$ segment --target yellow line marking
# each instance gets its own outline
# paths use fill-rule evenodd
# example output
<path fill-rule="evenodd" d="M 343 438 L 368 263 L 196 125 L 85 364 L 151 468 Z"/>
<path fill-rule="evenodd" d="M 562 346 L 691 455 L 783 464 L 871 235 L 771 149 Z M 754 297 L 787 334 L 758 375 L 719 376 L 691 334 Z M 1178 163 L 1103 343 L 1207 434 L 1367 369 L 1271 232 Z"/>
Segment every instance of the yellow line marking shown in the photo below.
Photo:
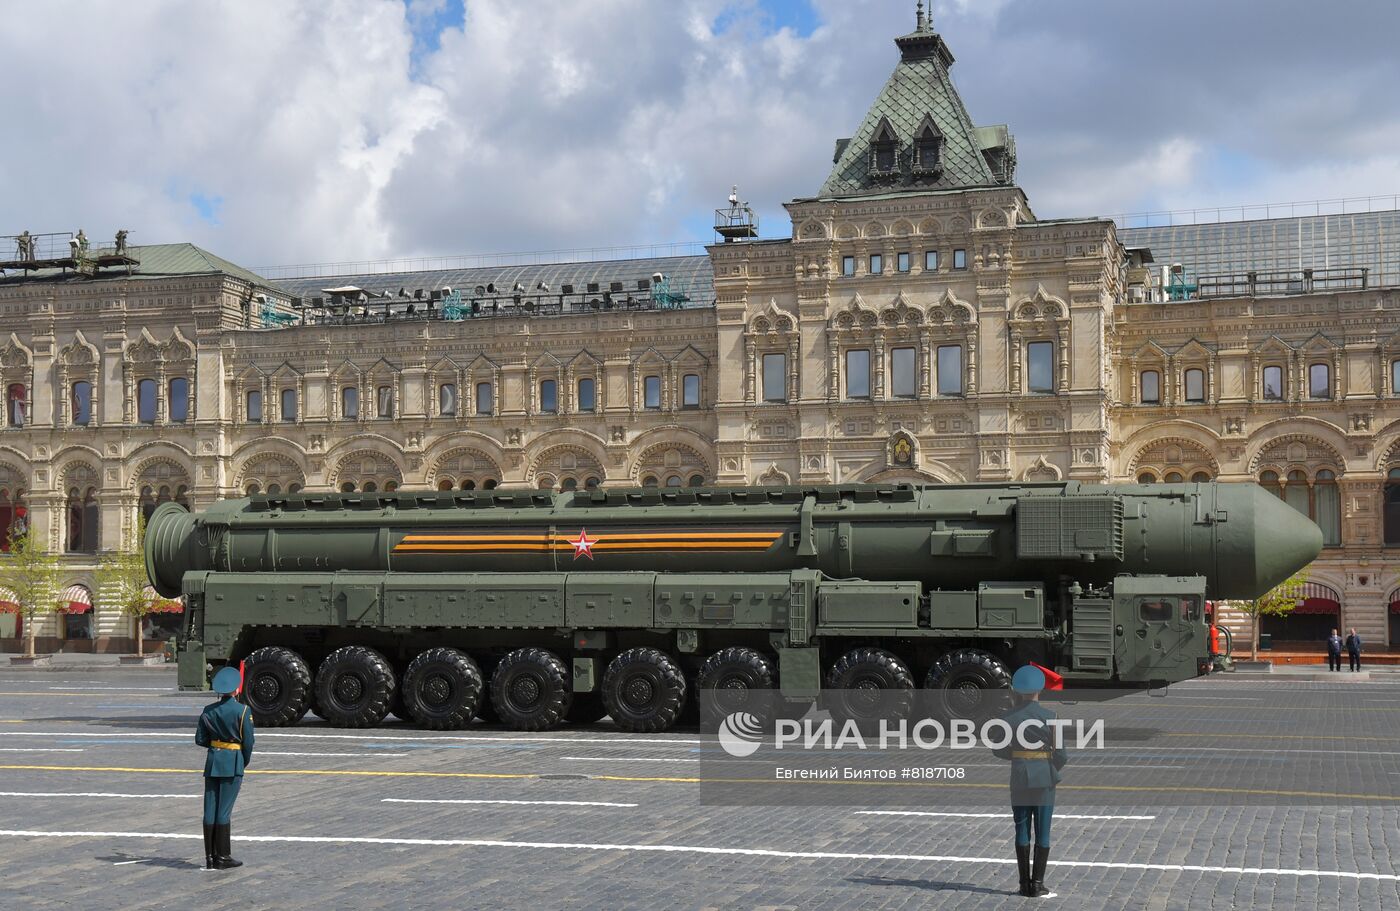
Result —
<path fill-rule="evenodd" d="M 890 781 L 828 780 L 803 781 L 762 778 L 715 778 L 601 775 L 591 776 L 591 780 L 640 783 L 725 784 L 802 784 L 845 785 L 908 788 L 1007 790 L 1004 783 L 943 783 L 919 781 Z M 1400 803 L 1400 795 L 1345 793 L 1313 791 L 1191 786 L 1162 786 L 1152 787 L 1097 785 L 1061 785 L 1057 789 L 1067 791 L 1131 793 L 1167 793 L 1304 797 L 1337 800 L 1344 799 Z M 309 775 L 355 777 L 400 777 L 478 779 L 538 779 L 549 773 L 507 773 L 362 770 L 260 770 L 248 769 L 245 775 Z M 2 764 L 0 770 L 81 771 L 203 775 L 201 769 L 188 769 Z"/>

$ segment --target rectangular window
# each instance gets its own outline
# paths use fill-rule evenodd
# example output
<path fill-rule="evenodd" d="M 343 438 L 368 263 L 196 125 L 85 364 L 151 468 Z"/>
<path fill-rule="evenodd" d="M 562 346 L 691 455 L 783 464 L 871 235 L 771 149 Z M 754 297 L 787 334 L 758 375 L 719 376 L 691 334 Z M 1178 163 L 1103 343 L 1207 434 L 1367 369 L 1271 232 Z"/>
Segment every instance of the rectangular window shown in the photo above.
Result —
<path fill-rule="evenodd" d="M 764 402 L 783 402 L 787 401 L 786 384 L 787 380 L 786 355 L 781 353 L 763 354 L 762 365 L 762 376 L 763 398 Z"/>
<path fill-rule="evenodd" d="M 1027 345 L 1028 371 L 1027 389 L 1033 393 L 1054 393 L 1053 369 L 1054 345 L 1049 341 L 1032 342 Z"/>
<path fill-rule="evenodd" d="M 962 347 L 957 345 L 938 346 L 936 353 L 937 359 L 938 395 L 958 396 L 963 394 L 963 378 Z"/>
<path fill-rule="evenodd" d="M 25 425 L 25 409 L 27 401 L 26 388 L 24 384 L 16 383 L 8 386 L 6 397 L 6 414 L 9 426 L 19 428 Z"/>
<path fill-rule="evenodd" d="M 871 394 L 870 367 L 870 351 L 866 349 L 854 349 L 846 351 L 845 357 L 845 379 L 846 397 L 850 399 L 869 399 Z"/>
<path fill-rule="evenodd" d="M 1391 391 L 1393 395 L 1400 396 L 1400 360 L 1393 360 L 1391 366 L 1391 376 L 1392 386 Z"/>
<path fill-rule="evenodd" d="M 1202 369 L 1187 369 L 1185 373 L 1185 398 L 1188 403 L 1204 403 L 1206 398 L 1205 389 L 1205 375 Z"/>
<path fill-rule="evenodd" d="M 955 249 L 953 252 L 953 270 L 965 270 L 967 267 L 966 253 L 965 249 Z"/>
<path fill-rule="evenodd" d="M 91 423 L 92 388 L 91 383 L 84 381 L 80 381 L 72 384 L 72 423 L 81 426 L 85 426 Z"/>
<path fill-rule="evenodd" d="M 700 404 L 701 377 L 697 374 L 688 374 L 683 377 L 683 408 L 698 408 Z"/>
<path fill-rule="evenodd" d="M 142 423 L 155 423 L 157 411 L 157 382 L 153 379 L 141 379 L 137 386 L 138 421 Z"/>
<path fill-rule="evenodd" d="M 1266 401 L 1281 401 L 1283 397 L 1283 372 L 1281 366 L 1267 366 L 1263 368 L 1262 395 Z"/>
<path fill-rule="evenodd" d="M 855 275 L 855 256 L 842 256 L 842 275 L 848 277 Z"/>
<path fill-rule="evenodd" d="M 348 419 L 354 419 L 358 418 L 358 388 L 353 386 L 348 386 L 341 389 L 341 417 Z"/>
<path fill-rule="evenodd" d="M 1312 364 L 1309 368 L 1309 397 L 1316 399 L 1325 399 L 1331 397 L 1330 378 L 1330 368 L 1325 364 Z"/>
<path fill-rule="evenodd" d="M 1154 369 L 1141 372 L 1140 379 L 1140 399 L 1143 404 L 1161 404 L 1160 373 Z"/>
<path fill-rule="evenodd" d="M 393 391 L 391 386 L 384 385 L 377 387 L 376 393 L 377 411 L 378 418 L 393 418 Z"/>
<path fill-rule="evenodd" d="M 189 394 L 189 387 L 188 380 L 183 377 L 175 377 L 168 382 L 169 421 L 180 423 L 186 422 L 188 418 Z"/>
<path fill-rule="evenodd" d="M 1145 622 L 1160 623 L 1166 623 L 1171 621 L 1175 612 L 1171 601 L 1164 600 L 1156 601 L 1141 601 L 1139 605 L 1140 611 L 1140 619 Z"/>
<path fill-rule="evenodd" d="M 476 413 L 479 415 L 491 415 L 493 412 L 493 395 L 492 384 L 489 382 L 478 382 L 475 387 Z"/>
<path fill-rule="evenodd" d="M 661 377 L 653 375 L 644 377 L 644 407 L 647 409 L 661 409 Z"/>
<path fill-rule="evenodd" d="M 596 387 L 594 378 L 583 378 L 578 380 L 577 387 L 577 393 L 578 411 L 583 412 L 592 412 L 596 410 Z"/>
<path fill-rule="evenodd" d="M 439 385 L 439 413 L 443 416 L 456 416 L 458 409 L 458 397 L 457 386 L 451 382 Z"/>
<path fill-rule="evenodd" d="M 891 378 L 891 392 L 894 397 L 911 398 L 916 397 L 917 366 L 916 349 L 909 347 L 902 347 L 891 350 L 890 374 Z"/>
<path fill-rule="evenodd" d="M 547 379 L 540 382 L 539 387 L 539 400 L 541 413 L 557 413 L 557 388 L 556 381 L 552 379 Z"/>
<path fill-rule="evenodd" d="M 282 422 L 295 422 L 297 418 L 297 397 L 295 389 L 282 389 L 280 395 L 280 417 Z"/>
<path fill-rule="evenodd" d="M 246 396 L 246 421 L 253 423 L 260 423 L 263 419 L 263 407 L 262 392 L 256 389 L 247 391 Z"/>
<path fill-rule="evenodd" d="M 935 250 L 930 250 L 925 252 L 924 261 L 924 271 L 929 272 L 937 272 L 939 267 L 939 253 Z"/>
<path fill-rule="evenodd" d="M 874 275 L 882 274 L 883 270 L 883 256 L 880 254 L 871 254 L 869 257 L 869 274 Z"/>
<path fill-rule="evenodd" d="M 901 273 L 908 273 L 911 269 L 910 253 L 906 252 L 901 252 L 897 254 L 897 271 Z"/>

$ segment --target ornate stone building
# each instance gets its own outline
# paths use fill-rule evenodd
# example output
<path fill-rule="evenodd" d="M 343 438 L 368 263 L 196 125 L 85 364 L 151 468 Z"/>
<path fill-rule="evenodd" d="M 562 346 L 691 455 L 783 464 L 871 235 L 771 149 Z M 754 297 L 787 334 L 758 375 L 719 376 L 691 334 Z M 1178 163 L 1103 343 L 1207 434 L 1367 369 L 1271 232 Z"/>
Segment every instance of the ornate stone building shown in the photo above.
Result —
<path fill-rule="evenodd" d="M 1330 545 L 1314 570 L 1309 610 L 1328 604 L 1375 642 L 1384 640 L 1394 579 L 1386 541 L 1400 545 L 1400 520 L 1387 529 L 1388 477 L 1400 477 L 1400 299 L 1395 289 L 1239 294 L 1164 303 L 1108 219 L 1039 220 L 1015 180 L 1015 144 L 1006 126 L 975 127 L 948 77 L 953 55 L 921 15 L 916 31 L 897 40 L 900 62 L 852 137 L 837 142 L 831 174 L 816 196 L 790 202 L 790 238 L 716 244 L 702 257 L 269 281 L 186 244 L 136 248 L 126 271 L 22 270 L 0 279 L 1 366 L 7 424 L 0 434 L 0 521 L 23 516 L 64 559 L 76 612 L 98 551 L 119 547 L 143 508 L 171 498 L 196 507 L 248 492 L 462 488 L 861 482 L 1186 481 L 1218 478 L 1266 484 L 1322 524 Z M 100 648 L 127 648 L 131 624 L 99 609 L 95 622 L 47 618 L 39 633 L 55 639 L 91 636 Z"/>

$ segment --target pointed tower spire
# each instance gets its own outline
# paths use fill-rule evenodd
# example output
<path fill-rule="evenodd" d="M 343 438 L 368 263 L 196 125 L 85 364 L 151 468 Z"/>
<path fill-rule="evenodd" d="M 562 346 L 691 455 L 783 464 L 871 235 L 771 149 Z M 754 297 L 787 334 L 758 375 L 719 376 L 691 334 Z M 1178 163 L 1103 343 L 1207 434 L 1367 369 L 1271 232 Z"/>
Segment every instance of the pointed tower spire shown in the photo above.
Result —
<path fill-rule="evenodd" d="M 923 6 L 923 0 L 917 0 L 916 7 L 916 32 L 922 32 L 928 29 L 928 22 L 926 19 Z"/>

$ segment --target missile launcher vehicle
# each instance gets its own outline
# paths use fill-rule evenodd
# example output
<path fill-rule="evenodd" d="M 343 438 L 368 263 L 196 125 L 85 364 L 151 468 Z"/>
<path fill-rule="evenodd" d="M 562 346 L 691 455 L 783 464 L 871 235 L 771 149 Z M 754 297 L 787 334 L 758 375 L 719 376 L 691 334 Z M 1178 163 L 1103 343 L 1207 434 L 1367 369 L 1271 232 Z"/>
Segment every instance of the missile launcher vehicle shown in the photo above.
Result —
<path fill-rule="evenodd" d="M 1074 686 L 1139 687 L 1182 681 L 1210 670 L 1205 602 L 1260 596 L 1312 561 L 1322 549 L 1318 526 L 1254 484 L 1092 485 L 1073 481 L 1047 484 L 889 485 L 750 488 L 451 491 L 280 495 L 221 501 L 196 516 L 167 502 L 146 523 L 145 557 L 151 582 L 163 597 L 183 596 L 187 608 L 179 646 L 179 685 L 200 690 L 222 666 L 244 666 L 246 697 L 260 725 L 294 724 L 310 710 L 338 726 L 368 728 L 392 713 L 433 729 L 460 728 L 479 716 L 525 731 L 610 718 L 625 731 L 663 731 L 695 709 L 701 689 L 738 697 L 752 689 L 775 689 L 791 700 L 821 696 L 834 713 L 860 714 L 852 693 L 874 689 L 935 689 L 950 711 L 1007 685 L 1012 670 L 1029 661 L 1054 670 Z"/>

